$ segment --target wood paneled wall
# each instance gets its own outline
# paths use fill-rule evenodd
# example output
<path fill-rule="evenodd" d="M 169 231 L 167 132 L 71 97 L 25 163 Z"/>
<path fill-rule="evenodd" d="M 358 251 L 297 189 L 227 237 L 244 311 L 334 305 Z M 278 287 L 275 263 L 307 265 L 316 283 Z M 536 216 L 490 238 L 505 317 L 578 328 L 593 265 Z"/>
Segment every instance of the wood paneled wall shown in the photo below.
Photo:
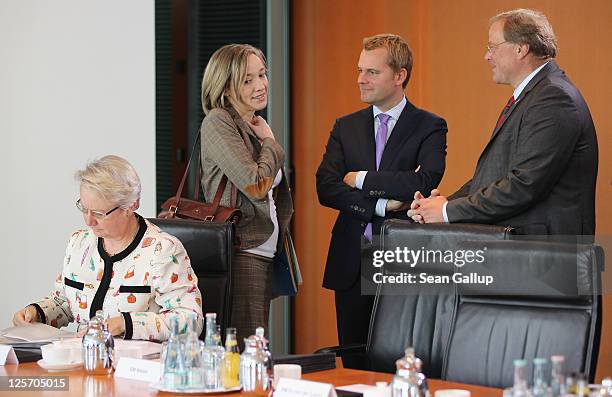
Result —
<path fill-rule="evenodd" d="M 612 235 L 611 181 L 612 177 L 612 123 L 608 113 L 612 95 L 610 72 L 612 68 L 612 0 L 524 0 L 435 0 L 377 0 L 293 0 L 291 16 L 292 36 L 292 153 L 296 170 L 294 196 L 296 210 L 294 219 L 295 243 L 305 281 L 295 301 L 294 322 L 294 351 L 306 354 L 318 348 L 337 344 L 333 293 L 321 287 L 330 233 L 337 212 L 321 206 L 316 197 L 315 174 L 331 129 L 336 118 L 364 107 L 359 98 L 356 67 L 363 37 L 385 32 L 401 34 L 413 48 L 415 63 L 407 94 L 412 102 L 445 118 L 449 125 L 447 168 L 440 189 L 449 195 L 472 175 L 477 158 L 489 137 L 497 117 L 513 88 L 492 83 L 490 68 L 484 59 L 489 18 L 499 12 L 520 7 L 538 9 L 547 15 L 557 35 L 559 46 L 558 62 L 582 92 L 589 104 L 598 133 L 600 157 L 597 193 L 597 230 L 599 235 Z M 612 374 L 612 296 L 606 296 L 604 306 L 604 327 L 599 359 L 598 377 Z"/>

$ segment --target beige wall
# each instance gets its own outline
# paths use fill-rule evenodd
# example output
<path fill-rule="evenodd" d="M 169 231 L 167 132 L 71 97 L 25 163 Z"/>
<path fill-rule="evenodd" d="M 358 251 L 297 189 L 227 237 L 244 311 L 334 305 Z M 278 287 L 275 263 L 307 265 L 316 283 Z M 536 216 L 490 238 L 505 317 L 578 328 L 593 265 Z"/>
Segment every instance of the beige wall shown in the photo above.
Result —
<path fill-rule="evenodd" d="M 299 353 L 311 352 L 317 348 L 337 344 L 333 294 L 321 286 L 330 233 L 337 212 L 320 206 L 316 198 L 315 174 L 334 120 L 340 116 L 362 108 L 356 82 L 356 64 L 363 37 L 382 32 L 398 33 L 409 41 L 415 56 L 415 64 L 407 95 L 416 105 L 443 116 L 449 125 L 447 169 L 440 187 L 443 193 L 450 194 L 472 175 L 475 163 L 492 130 L 494 122 L 512 90 L 509 86 L 494 85 L 484 54 L 487 41 L 488 18 L 499 12 L 518 7 L 539 9 L 548 16 L 556 32 L 560 48 L 558 62 L 582 92 L 589 105 L 598 131 L 600 163 L 597 191 L 597 230 L 600 235 L 612 233 L 612 208 L 610 204 L 612 172 L 611 119 L 607 117 L 612 96 L 609 72 L 612 68 L 612 58 L 609 51 L 612 47 L 612 0 L 589 1 L 559 0 L 538 1 L 442 0 L 431 1 L 294 0 L 292 12 L 292 148 L 296 174 L 295 201 L 295 241 L 305 282 L 295 301 L 295 350 Z M 606 336 L 612 334 L 612 296 L 606 296 L 604 306 L 604 337 L 600 351 L 598 376 L 612 374 L 612 342 Z"/>
<path fill-rule="evenodd" d="M 129 160 L 139 173 L 142 185 L 140 215 L 153 217 L 156 213 L 155 126 L 155 36 L 154 3 L 149 0 L 124 1 L 120 0 L 95 1 L 61 0 L 50 2 L 41 0 L 0 1 L 0 168 L 2 172 L 0 206 L 3 210 L 0 232 L 0 251 L 2 255 L 2 287 L 0 291 L 0 329 L 10 326 L 14 312 L 48 295 L 61 268 L 69 236 L 75 229 L 84 227 L 83 218 L 74 206 L 79 194 L 79 187 L 74 178 L 75 171 L 84 167 L 87 161 L 108 154 L 117 154 Z"/>

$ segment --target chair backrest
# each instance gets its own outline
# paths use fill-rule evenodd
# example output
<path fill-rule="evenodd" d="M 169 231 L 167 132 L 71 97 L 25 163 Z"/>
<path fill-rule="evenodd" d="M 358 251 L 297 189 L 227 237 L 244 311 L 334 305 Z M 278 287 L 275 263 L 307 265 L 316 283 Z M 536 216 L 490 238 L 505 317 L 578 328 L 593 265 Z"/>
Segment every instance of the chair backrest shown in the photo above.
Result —
<path fill-rule="evenodd" d="M 452 286 L 429 286 L 425 288 L 418 288 L 414 285 L 380 284 L 377 289 L 366 350 L 370 369 L 378 371 L 395 372 L 394 361 L 403 356 L 406 346 L 414 346 L 416 355 L 423 361 L 423 369 L 428 377 L 440 378 L 456 307 L 456 295 Z M 511 229 L 498 226 L 467 224 L 428 224 L 422 225 L 400 220 L 387 220 L 383 225 L 381 232 L 381 249 L 388 251 L 407 248 L 414 251 L 437 250 L 455 250 L 464 240 L 488 240 L 509 238 Z M 428 275 L 452 270 L 452 264 L 443 268 L 432 266 L 427 268 Z M 424 271 L 423 267 L 417 266 L 413 268 L 406 266 L 400 271 L 417 275 Z"/>
<path fill-rule="evenodd" d="M 565 355 L 565 372 L 583 372 L 590 380 L 594 378 L 601 328 L 601 271 L 603 267 L 603 252 L 599 246 L 555 243 L 536 241 L 487 241 L 486 260 L 475 271 L 493 276 L 495 281 L 490 285 L 466 284 L 458 285 L 458 306 L 453 327 L 445 366 L 442 377 L 449 380 L 495 387 L 510 387 L 513 382 L 513 359 L 526 359 L 530 364 L 535 357 L 549 358 L 553 355 Z M 464 243 L 463 248 L 470 249 L 475 243 Z M 528 372 L 531 380 L 532 372 L 530 365 Z"/>
<path fill-rule="evenodd" d="M 178 238 L 185 248 L 190 258 L 191 265 L 198 279 L 198 286 L 202 295 L 202 304 L 204 313 L 209 312 L 217 312 L 217 321 L 223 331 L 230 326 L 231 316 L 231 292 L 232 288 L 231 275 L 231 268 L 233 253 L 233 229 L 230 223 L 222 223 L 182 220 L 178 219 L 163 219 L 155 218 L 149 220 L 166 232 Z"/>

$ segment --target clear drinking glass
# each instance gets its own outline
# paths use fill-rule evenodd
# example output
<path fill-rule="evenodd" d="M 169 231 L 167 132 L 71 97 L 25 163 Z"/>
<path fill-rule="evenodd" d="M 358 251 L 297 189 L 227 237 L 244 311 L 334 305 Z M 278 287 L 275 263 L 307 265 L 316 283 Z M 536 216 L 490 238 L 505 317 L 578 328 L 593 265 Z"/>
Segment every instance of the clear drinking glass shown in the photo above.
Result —
<path fill-rule="evenodd" d="M 160 382 L 164 382 L 164 374 L 165 362 L 167 351 L 168 342 L 166 341 L 165 341 L 161 343 L 160 352 L 160 365 L 161 369 L 160 374 Z"/>
<path fill-rule="evenodd" d="M 163 362 L 164 388 L 178 390 L 186 387 L 185 357 L 184 350 L 179 337 L 178 319 L 175 315 L 170 320 L 171 333 L 168 340 Z"/>
<path fill-rule="evenodd" d="M 189 320 L 188 330 L 186 334 L 184 346 L 186 363 L 185 366 L 187 387 L 192 388 L 202 388 L 204 384 L 203 369 L 203 354 L 202 354 L 204 343 L 198 339 L 197 330 L 197 315 L 194 314 Z"/>

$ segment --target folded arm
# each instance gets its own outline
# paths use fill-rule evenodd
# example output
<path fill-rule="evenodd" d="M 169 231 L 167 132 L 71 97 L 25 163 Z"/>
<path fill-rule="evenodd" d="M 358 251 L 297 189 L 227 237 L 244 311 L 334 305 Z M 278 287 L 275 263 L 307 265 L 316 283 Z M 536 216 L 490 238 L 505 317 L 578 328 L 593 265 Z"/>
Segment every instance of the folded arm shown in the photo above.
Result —
<path fill-rule="evenodd" d="M 322 161 L 317 171 L 316 176 L 317 195 L 320 203 L 325 206 L 336 209 L 360 220 L 369 222 L 374 214 L 377 199 L 364 197 L 361 191 L 346 184 L 343 180 L 345 175 L 348 171 L 346 166 L 343 146 L 342 142 L 339 138 L 336 124 L 330 135 Z"/>
<path fill-rule="evenodd" d="M 431 126 L 431 130 L 424 137 L 418 150 L 417 159 L 418 166 L 411 170 L 401 171 L 368 171 L 363 182 L 362 191 L 365 197 L 385 198 L 408 202 L 412 201 L 415 191 L 428 192 L 437 187 L 442 178 L 445 168 L 447 126 L 443 119 L 436 119 Z"/>

